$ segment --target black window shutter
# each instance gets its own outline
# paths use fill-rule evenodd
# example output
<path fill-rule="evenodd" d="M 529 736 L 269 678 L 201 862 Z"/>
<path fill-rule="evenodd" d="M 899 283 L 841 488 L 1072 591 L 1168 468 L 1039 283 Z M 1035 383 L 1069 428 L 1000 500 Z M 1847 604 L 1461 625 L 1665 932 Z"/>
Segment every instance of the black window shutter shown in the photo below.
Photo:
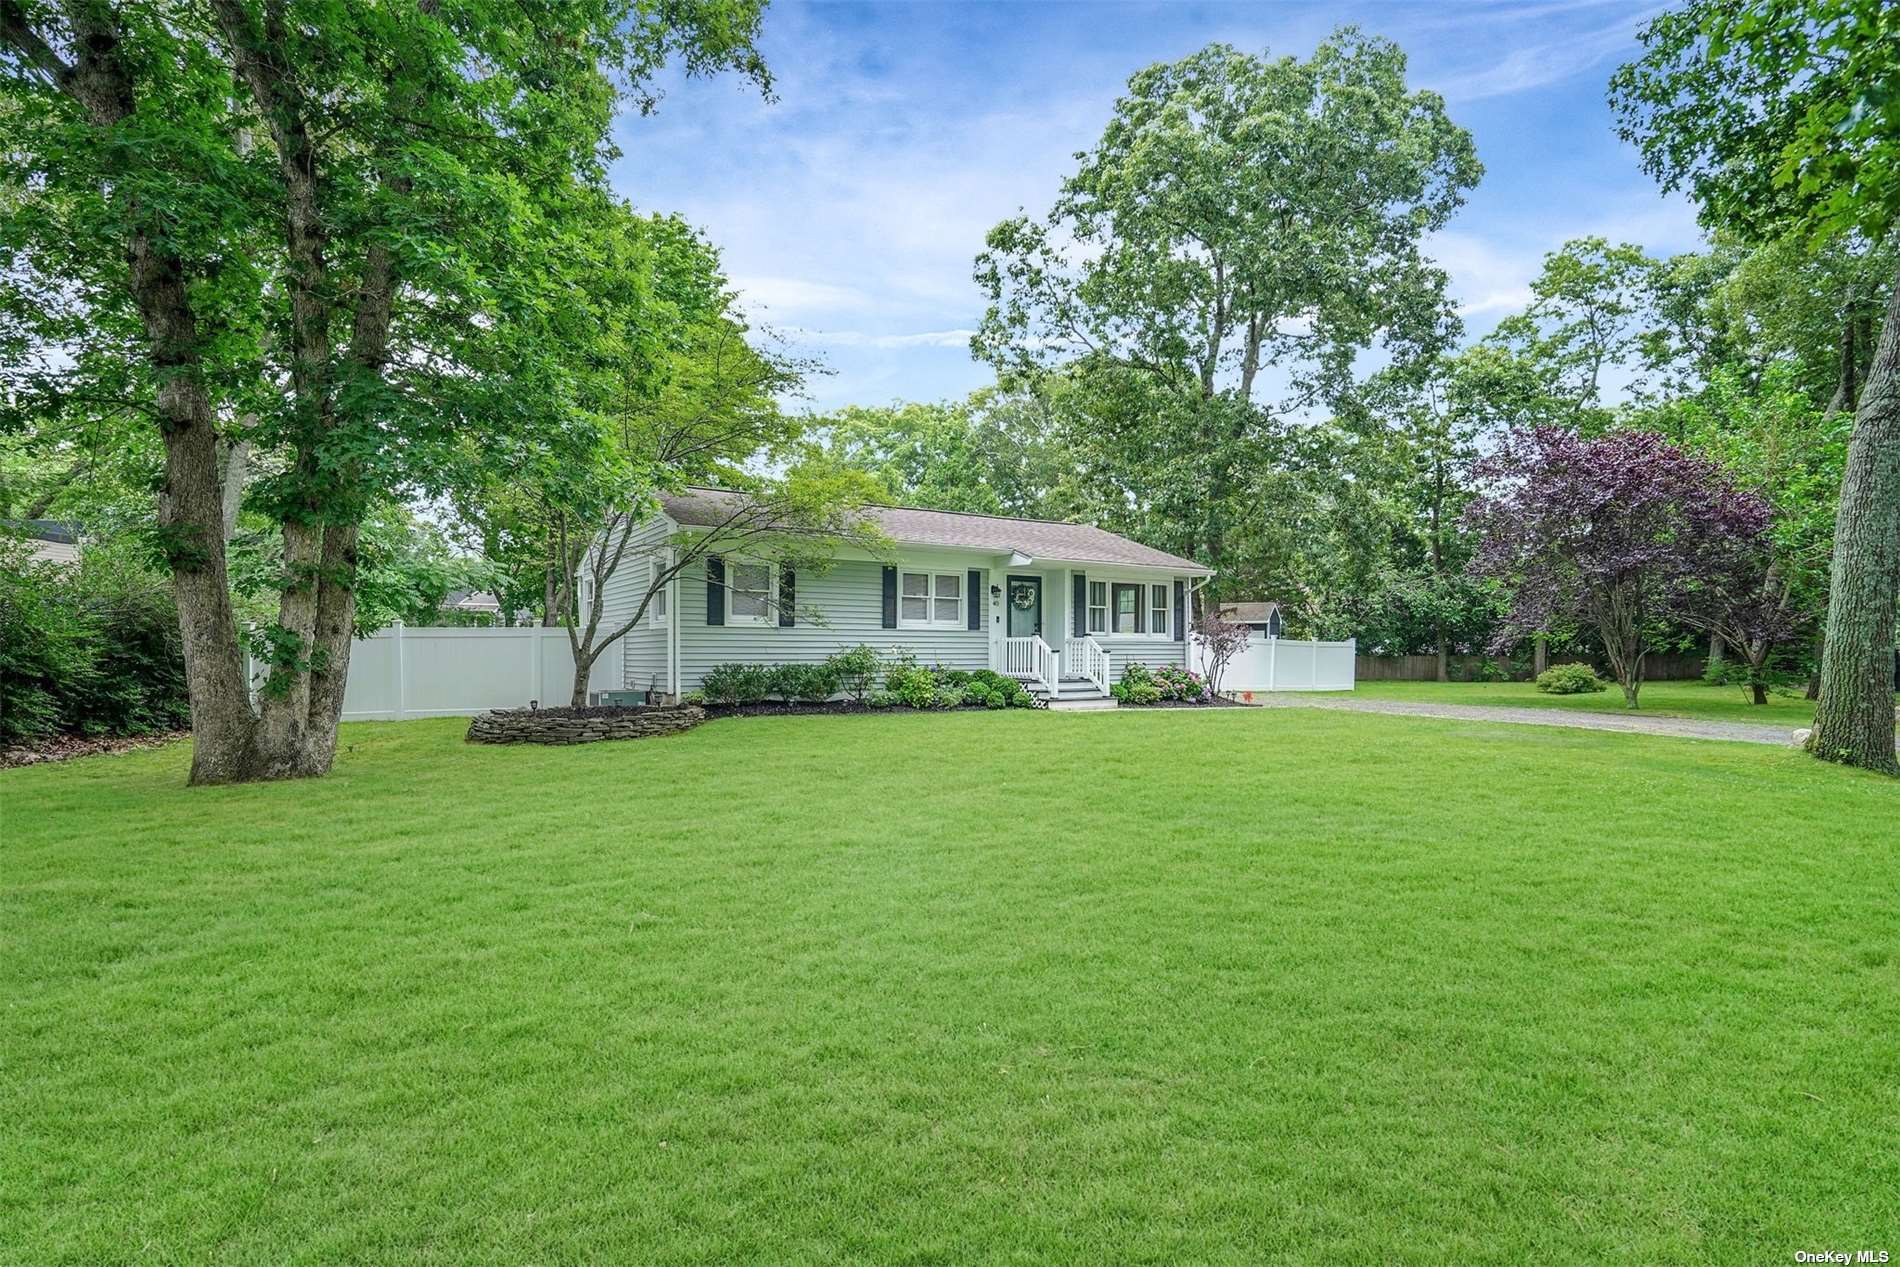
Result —
<path fill-rule="evenodd" d="M 882 570 L 882 627 L 888 629 L 897 628 L 897 569 L 893 566 L 885 566 Z"/>
<path fill-rule="evenodd" d="M 796 600 L 795 573 L 791 567 L 781 567 L 779 575 L 779 597 L 778 626 L 783 627 L 792 627 L 795 623 Z"/>
<path fill-rule="evenodd" d="M 1175 641 L 1186 641 L 1186 587 L 1184 581 L 1178 579 L 1173 582 L 1175 634 Z"/>
<path fill-rule="evenodd" d="M 983 572 L 972 569 L 967 572 L 966 593 L 967 615 L 967 629 L 973 631 L 981 628 L 981 612 L 978 601 L 982 598 L 982 582 Z"/>
<path fill-rule="evenodd" d="M 725 621 L 725 566 L 723 558 L 717 555 L 708 555 L 706 561 L 706 624 L 711 625 L 723 625 Z"/>
<path fill-rule="evenodd" d="M 1078 572 L 1073 575 L 1072 590 L 1072 628 L 1074 637 L 1081 638 L 1088 635 L 1087 616 L 1087 582 L 1085 573 Z"/>

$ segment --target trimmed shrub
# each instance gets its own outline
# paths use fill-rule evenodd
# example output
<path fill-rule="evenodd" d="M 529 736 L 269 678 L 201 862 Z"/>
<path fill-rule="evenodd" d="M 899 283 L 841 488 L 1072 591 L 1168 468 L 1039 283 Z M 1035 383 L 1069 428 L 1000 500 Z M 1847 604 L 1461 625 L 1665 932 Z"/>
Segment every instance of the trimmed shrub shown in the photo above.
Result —
<path fill-rule="evenodd" d="M 762 702 L 773 692 L 775 685 L 773 670 L 764 665 L 741 664 L 721 664 L 707 671 L 702 678 L 701 689 L 707 702 L 719 705 L 744 705 Z"/>
<path fill-rule="evenodd" d="M 892 708 L 897 702 L 896 697 L 887 691 L 876 690 L 869 693 L 864 701 L 869 708 L 880 710 Z"/>
<path fill-rule="evenodd" d="M 947 709 L 961 707 L 966 701 L 966 691 L 962 686 L 945 684 L 937 688 L 931 705 L 936 708 Z"/>
<path fill-rule="evenodd" d="M 1136 683 L 1127 687 L 1127 702 L 1138 706 L 1158 703 L 1162 697 L 1160 689 L 1152 683 Z"/>
<path fill-rule="evenodd" d="M 981 701 L 983 706 L 992 710 L 1001 710 L 1010 706 L 1010 694 L 1001 688 L 986 691 Z"/>
<path fill-rule="evenodd" d="M 1568 695 L 1601 692 L 1607 689 L 1607 684 L 1601 680 L 1590 665 L 1579 663 L 1567 663 L 1550 667 L 1536 678 L 1536 689 L 1542 692 L 1557 695 Z"/>
<path fill-rule="evenodd" d="M 773 692 L 788 702 L 822 703 L 838 692 L 839 681 L 836 673 L 828 663 L 818 664 L 782 664 L 772 670 Z"/>
<path fill-rule="evenodd" d="M 851 699 L 861 704 L 867 703 L 884 668 L 875 649 L 863 643 L 851 648 L 835 653 L 826 660 L 826 668 L 836 675 L 839 689 Z"/>

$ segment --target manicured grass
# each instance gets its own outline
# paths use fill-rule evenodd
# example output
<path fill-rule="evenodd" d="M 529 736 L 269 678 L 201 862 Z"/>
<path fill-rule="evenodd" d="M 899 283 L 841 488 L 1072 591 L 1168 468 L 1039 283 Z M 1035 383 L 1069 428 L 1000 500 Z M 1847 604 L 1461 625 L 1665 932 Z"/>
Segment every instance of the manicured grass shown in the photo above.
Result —
<path fill-rule="evenodd" d="M 1771 692 L 1765 705 L 1754 705 L 1742 687 L 1712 686 L 1696 681 L 1658 681 L 1642 685 L 1637 714 L 1746 722 L 1794 729 L 1812 723 L 1815 704 L 1798 693 Z M 1356 684 L 1355 691 L 1363 696 L 1423 702 L 1495 706 L 1559 708 L 1628 714 L 1621 688 L 1612 683 L 1607 691 L 1580 695 L 1551 695 L 1540 692 L 1529 682 L 1460 683 L 1369 681 Z"/>
<path fill-rule="evenodd" d="M 25 1264 L 1326 1263 L 1775 1263 L 1802 1249 L 1900 1245 L 1900 784 L 1769 747 L 1297 710 L 1194 713 L 888 715 L 724 720 L 677 738 L 555 751 L 465 747 L 458 721 L 350 727 L 335 775 L 295 785 L 187 791 L 182 748 L 1 774 L 0 1262 Z"/>

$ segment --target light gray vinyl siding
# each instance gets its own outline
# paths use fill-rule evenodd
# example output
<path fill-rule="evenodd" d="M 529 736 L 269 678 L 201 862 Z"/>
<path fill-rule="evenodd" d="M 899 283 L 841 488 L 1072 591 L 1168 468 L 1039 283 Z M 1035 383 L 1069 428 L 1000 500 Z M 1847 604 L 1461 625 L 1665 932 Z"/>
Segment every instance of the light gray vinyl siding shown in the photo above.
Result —
<path fill-rule="evenodd" d="M 690 567 L 680 577 L 680 658 L 682 691 L 696 689 L 707 668 L 726 663 L 778 664 L 821 661 L 839 649 L 865 642 L 886 656 L 898 648 L 909 648 L 921 663 L 973 670 L 988 666 L 989 648 L 987 630 L 882 628 L 882 565 L 871 561 L 838 561 L 822 573 L 796 574 L 797 623 L 791 627 L 729 623 L 718 626 L 706 625 L 706 587 L 703 567 Z M 978 593 L 979 602 L 987 592 L 988 575 Z"/>
<path fill-rule="evenodd" d="M 1109 654 L 1112 675 L 1118 680 L 1125 666 L 1131 663 L 1139 663 L 1150 668 L 1169 666 L 1180 668 L 1186 666 L 1186 643 L 1142 637 L 1105 637 L 1097 635 L 1097 640 Z"/>
<path fill-rule="evenodd" d="M 649 583 L 649 563 L 671 537 L 672 527 L 663 517 L 655 516 L 636 529 L 619 566 L 603 587 L 603 628 L 610 631 L 628 619 L 636 609 Z M 667 666 L 666 627 L 653 625 L 650 619 L 645 619 L 624 637 L 618 651 L 623 676 L 620 684 L 624 689 L 644 690 L 651 684 L 665 691 Z M 614 656 L 614 649 L 604 654 Z"/>

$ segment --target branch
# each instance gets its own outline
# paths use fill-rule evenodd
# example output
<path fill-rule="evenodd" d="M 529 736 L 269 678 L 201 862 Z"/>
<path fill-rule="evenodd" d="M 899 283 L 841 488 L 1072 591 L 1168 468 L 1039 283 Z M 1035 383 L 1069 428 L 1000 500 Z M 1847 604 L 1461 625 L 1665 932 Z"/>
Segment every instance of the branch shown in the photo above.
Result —
<path fill-rule="evenodd" d="M 74 67 L 60 58 L 56 52 L 28 23 L 24 8 L 15 0 L 0 0 L 0 41 L 14 48 L 21 56 L 25 63 L 45 73 L 60 91 L 71 95 L 71 84 L 76 72 Z"/>

